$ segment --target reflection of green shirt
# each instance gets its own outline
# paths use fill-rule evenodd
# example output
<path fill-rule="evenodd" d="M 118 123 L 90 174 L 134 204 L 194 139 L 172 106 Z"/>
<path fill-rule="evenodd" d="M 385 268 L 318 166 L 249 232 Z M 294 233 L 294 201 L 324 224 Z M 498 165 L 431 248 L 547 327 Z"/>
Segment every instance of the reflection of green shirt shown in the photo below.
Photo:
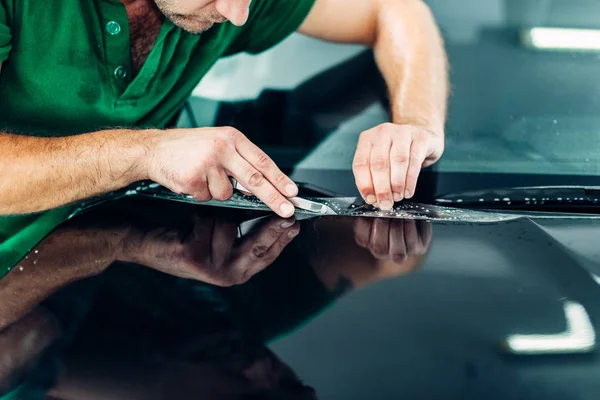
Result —
<path fill-rule="evenodd" d="M 71 206 L 58 209 L 42 214 L 19 216 L 0 217 L 0 279 L 6 275 L 16 264 L 22 258 L 37 244 L 56 227 L 69 217 L 74 207 Z"/>
<path fill-rule="evenodd" d="M 0 76 L 0 130 L 44 136 L 52 136 L 82 133 L 109 127 L 164 127 L 174 116 L 201 79 L 220 57 L 240 52 L 258 53 L 276 44 L 297 29 L 316 0 L 253 0 L 251 7 L 250 19 L 244 27 L 236 27 L 229 22 L 216 25 L 210 30 L 200 35 L 186 33 L 168 21 L 163 24 L 156 42 L 141 72 L 132 80 L 128 20 L 125 6 L 118 0 L 0 0 L 0 62 L 4 62 Z"/>

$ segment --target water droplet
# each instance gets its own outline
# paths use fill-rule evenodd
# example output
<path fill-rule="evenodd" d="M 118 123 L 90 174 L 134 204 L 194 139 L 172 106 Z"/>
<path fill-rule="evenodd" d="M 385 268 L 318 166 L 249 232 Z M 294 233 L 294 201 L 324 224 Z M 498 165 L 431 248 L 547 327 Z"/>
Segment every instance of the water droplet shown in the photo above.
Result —
<path fill-rule="evenodd" d="M 35 250 L 34 253 L 37 254 L 39 253 L 39 250 Z"/>
<path fill-rule="evenodd" d="M 25 269 L 21 266 L 19 266 L 19 271 L 23 272 L 22 271 Z"/>

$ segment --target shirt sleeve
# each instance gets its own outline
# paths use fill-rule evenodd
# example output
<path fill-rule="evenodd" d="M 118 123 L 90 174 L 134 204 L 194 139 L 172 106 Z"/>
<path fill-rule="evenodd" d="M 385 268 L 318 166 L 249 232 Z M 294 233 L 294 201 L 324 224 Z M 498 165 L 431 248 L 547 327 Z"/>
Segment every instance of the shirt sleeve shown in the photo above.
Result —
<path fill-rule="evenodd" d="M 11 50 L 11 46 L 12 40 L 11 32 L 9 26 L 9 18 L 8 7 L 5 2 L 5 0 L 0 0 L 0 63 L 8 59 L 9 54 Z"/>
<path fill-rule="evenodd" d="M 248 21 L 240 33 L 237 40 L 233 42 L 227 53 L 229 55 L 241 52 L 245 52 L 255 54 L 262 52 L 278 44 L 298 29 L 311 10 L 316 0 L 253 0 Z"/>

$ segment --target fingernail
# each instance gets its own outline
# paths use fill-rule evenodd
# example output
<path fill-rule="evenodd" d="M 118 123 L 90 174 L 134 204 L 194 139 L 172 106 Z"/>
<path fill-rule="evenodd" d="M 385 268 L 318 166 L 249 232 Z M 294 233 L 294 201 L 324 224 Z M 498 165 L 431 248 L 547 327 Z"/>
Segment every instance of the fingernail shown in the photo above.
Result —
<path fill-rule="evenodd" d="M 405 197 L 408 199 L 410 199 L 412 196 L 410 191 L 406 190 L 405 193 Z"/>
<path fill-rule="evenodd" d="M 292 184 L 288 184 L 285 188 L 286 194 L 290 196 L 294 196 L 298 193 L 298 189 L 296 185 Z"/>
<path fill-rule="evenodd" d="M 289 228 L 294 225 L 295 221 L 290 221 L 286 220 L 281 222 L 280 225 L 281 228 L 285 229 Z"/>
<path fill-rule="evenodd" d="M 379 207 L 383 210 L 390 210 L 393 208 L 393 204 L 391 201 L 385 200 L 381 202 L 378 204 L 382 207 Z"/>
<path fill-rule="evenodd" d="M 369 204 L 374 204 L 376 201 L 376 197 L 373 195 L 368 195 L 366 199 L 366 202 Z"/>
<path fill-rule="evenodd" d="M 394 193 L 393 196 L 395 202 L 399 202 L 403 200 L 403 196 L 402 195 L 398 193 Z"/>
<path fill-rule="evenodd" d="M 293 215 L 294 211 L 294 207 L 291 204 L 287 203 L 283 203 L 280 207 L 281 213 L 287 216 L 289 216 Z"/>
<path fill-rule="evenodd" d="M 290 239 L 296 237 L 299 233 L 299 231 L 297 230 L 293 230 L 289 232 L 288 231 L 288 236 Z"/>

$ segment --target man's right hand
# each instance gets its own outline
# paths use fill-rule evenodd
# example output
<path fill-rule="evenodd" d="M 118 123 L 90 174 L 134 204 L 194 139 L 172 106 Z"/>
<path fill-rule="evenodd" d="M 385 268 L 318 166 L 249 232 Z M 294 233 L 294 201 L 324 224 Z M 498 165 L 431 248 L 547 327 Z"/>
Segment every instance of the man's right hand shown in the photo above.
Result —
<path fill-rule="evenodd" d="M 216 128 L 176 129 L 160 132 L 153 146 L 147 169 L 149 178 L 177 193 L 191 195 L 198 201 L 227 200 L 233 195 L 233 189 L 228 176 L 233 177 L 280 216 L 286 218 L 291 217 L 294 213 L 294 206 L 286 199 L 297 195 L 298 189 L 291 179 L 285 175 L 267 155 L 236 129 L 229 127 L 218 127 Z"/>

